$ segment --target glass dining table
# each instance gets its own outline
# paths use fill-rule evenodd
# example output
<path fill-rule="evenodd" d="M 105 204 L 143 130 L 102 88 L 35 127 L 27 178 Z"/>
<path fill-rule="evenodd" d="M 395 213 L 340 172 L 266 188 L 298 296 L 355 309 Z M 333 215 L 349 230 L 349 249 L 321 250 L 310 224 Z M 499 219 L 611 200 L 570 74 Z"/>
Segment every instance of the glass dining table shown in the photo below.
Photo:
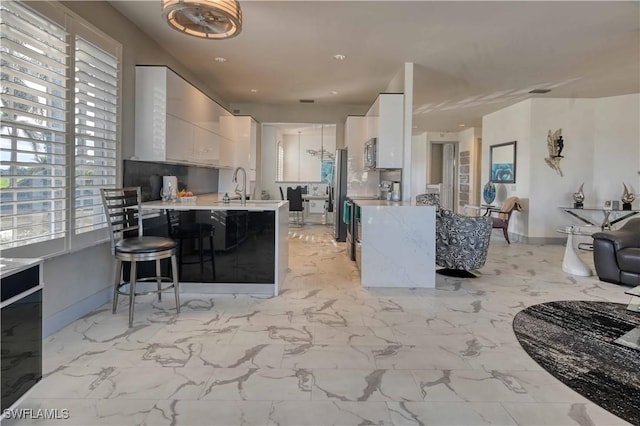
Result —
<path fill-rule="evenodd" d="M 562 210 L 581 221 L 585 224 L 589 225 L 598 226 L 603 230 L 610 230 L 614 224 L 629 218 L 639 213 L 640 213 L 640 208 L 635 207 L 630 210 L 618 210 L 606 209 L 602 207 L 588 207 L 580 208 L 560 206 Z M 594 212 L 602 212 L 603 216 L 603 219 L 601 223 L 597 223 L 593 218 L 587 216 L 585 213 L 592 213 Z"/>

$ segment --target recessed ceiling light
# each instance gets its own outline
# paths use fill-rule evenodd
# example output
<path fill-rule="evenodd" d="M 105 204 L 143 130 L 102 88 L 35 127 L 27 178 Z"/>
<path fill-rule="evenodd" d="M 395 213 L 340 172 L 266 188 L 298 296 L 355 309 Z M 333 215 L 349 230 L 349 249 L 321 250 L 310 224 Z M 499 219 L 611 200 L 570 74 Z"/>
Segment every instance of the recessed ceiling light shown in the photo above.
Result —
<path fill-rule="evenodd" d="M 227 59 L 223 57 L 215 57 L 214 59 L 216 62 L 223 63 L 227 61 Z"/>
<path fill-rule="evenodd" d="M 342 54 L 335 54 L 334 56 L 333 54 L 333 59 L 334 59 L 338 61 L 342 61 L 346 59 L 346 56 Z"/>
<path fill-rule="evenodd" d="M 459 124 L 459 127 L 465 127 L 465 124 Z"/>
<path fill-rule="evenodd" d="M 258 89 L 250 89 L 251 93 L 257 93 L 258 91 Z"/>
<path fill-rule="evenodd" d="M 329 92 L 331 93 L 329 94 L 333 95 L 337 95 L 338 93 L 339 92 L 334 90 Z"/>

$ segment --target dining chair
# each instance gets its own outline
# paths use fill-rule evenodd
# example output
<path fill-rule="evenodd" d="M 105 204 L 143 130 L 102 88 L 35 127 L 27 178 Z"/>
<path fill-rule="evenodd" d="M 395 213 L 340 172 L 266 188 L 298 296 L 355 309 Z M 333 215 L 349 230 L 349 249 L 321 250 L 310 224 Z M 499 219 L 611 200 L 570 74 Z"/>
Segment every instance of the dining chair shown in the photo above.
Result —
<path fill-rule="evenodd" d="M 129 296 L 129 328 L 133 325 L 135 301 L 136 296 L 157 293 L 161 302 L 161 293 L 172 289 L 174 290 L 177 314 L 180 312 L 179 285 L 177 270 L 176 248 L 178 243 L 169 238 L 143 235 L 143 225 L 141 213 L 141 187 L 125 187 L 112 189 L 101 188 L 101 193 L 103 205 L 110 233 L 111 251 L 116 260 L 112 314 L 116 313 L 119 295 Z M 137 263 L 155 261 L 155 277 L 137 278 Z M 171 277 L 163 277 L 161 271 L 161 263 L 162 259 L 170 259 L 171 265 Z M 138 282 L 156 282 L 155 289 L 144 292 L 135 291 Z M 129 281 L 124 281 L 124 262 L 130 262 L 130 272 Z M 162 286 L 166 282 L 170 282 L 170 285 Z"/>
<path fill-rule="evenodd" d="M 289 202 L 289 212 L 294 212 L 295 214 L 297 224 L 301 223 L 299 216 L 304 216 L 302 215 L 304 208 L 302 196 L 302 189 L 299 185 L 295 188 L 287 187 L 287 199 Z M 304 218 L 302 217 L 302 225 L 304 222 Z"/>
<path fill-rule="evenodd" d="M 508 197 L 501 208 L 496 208 L 488 207 L 485 216 L 491 217 L 492 221 L 492 229 L 502 229 L 504 237 L 507 243 L 510 244 L 508 233 L 509 222 L 513 212 L 516 211 L 522 211 L 522 205 L 518 197 Z"/>

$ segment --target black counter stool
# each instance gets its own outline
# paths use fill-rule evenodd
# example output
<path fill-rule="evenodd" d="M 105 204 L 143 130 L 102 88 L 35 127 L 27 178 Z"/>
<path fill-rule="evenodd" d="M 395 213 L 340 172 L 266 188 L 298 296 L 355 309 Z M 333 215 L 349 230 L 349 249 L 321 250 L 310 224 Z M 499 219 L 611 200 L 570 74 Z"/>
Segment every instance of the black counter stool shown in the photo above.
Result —
<path fill-rule="evenodd" d="M 205 236 L 208 236 L 210 245 L 211 254 L 210 258 L 212 266 L 212 276 L 214 281 L 216 279 L 215 256 L 214 242 L 215 228 L 213 224 L 197 222 L 193 223 L 182 223 L 180 211 L 174 210 L 166 210 L 169 237 L 178 242 L 178 264 L 179 276 L 182 276 L 182 270 L 183 264 L 192 264 L 197 262 L 185 262 L 183 259 L 183 240 L 197 240 L 198 244 L 200 271 L 202 274 L 204 271 L 204 250 L 203 241 Z"/>
<path fill-rule="evenodd" d="M 162 292 L 174 288 L 177 312 L 180 313 L 179 286 L 176 256 L 176 243 L 172 239 L 161 237 L 143 236 L 143 226 L 141 214 L 141 190 L 139 186 L 113 189 L 101 189 L 102 201 L 110 232 L 111 250 L 116 259 L 116 266 L 112 314 L 116 312 L 118 295 L 125 295 L 129 297 L 129 327 L 132 327 L 134 315 L 135 296 L 157 293 L 160 301 Z M 137 278 L 137 262 L 155 261 L 156 277 Z M 157 282 L 156 289 L 146 292 L 136 292 L 136 282 Z M 171 278 L 161 276 L 161 260 L 171 258 Z M 123 281 L 123 262 L 130 262 L 130 274 L 129 281 Z M 162 282 L 171 282 L 171 284 L 163 287 Z M 128 287 L 127 291 L 121 290 L 124 286 Z"/>

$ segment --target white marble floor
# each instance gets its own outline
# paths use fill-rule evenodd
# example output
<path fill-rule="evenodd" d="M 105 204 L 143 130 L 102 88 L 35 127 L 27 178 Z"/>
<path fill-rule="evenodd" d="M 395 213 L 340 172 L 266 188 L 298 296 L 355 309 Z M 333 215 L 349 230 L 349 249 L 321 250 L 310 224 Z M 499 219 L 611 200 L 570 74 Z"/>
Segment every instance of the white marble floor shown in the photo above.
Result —
<path fill-rule="evenodd" d="M 502 237 L 494 234 L 488 261 L 479 279 L 461 279 L 437 276 L 437 289 L 361 289 L 356 265 L 348 260 L 344 243 L 334 243 L 329 227 L 317 225 L 292 228 L 290 235 L 290 271 L 280 297 L 271 298 L 224 295 L 183 295 L 181 315 L 175 315 L 171 297 L 160 303 L 144 298 L 137 305 L 135 326 L 128 330 L 126 307 L 113 316 L 108 305 L 45 339 L 45 376 L 20 407 L 66 410 L 70 418 L 55 420 L 6 421 L 2 424 L 81 425 L 329 425 L 333 424 L 438 425 L 617 425 L 626 423 L 564 386 L 530 359 L 518 344 L 511 327 L 513 315 L 525 307 L 545 301 L 574 299 L 629 302 L 621 287 L 600 282 L 596 277 L 574 277 L 561 272 L 563 246 L 507 245 Z M 582 254 L 591 264 L 590 253 Z"/>

